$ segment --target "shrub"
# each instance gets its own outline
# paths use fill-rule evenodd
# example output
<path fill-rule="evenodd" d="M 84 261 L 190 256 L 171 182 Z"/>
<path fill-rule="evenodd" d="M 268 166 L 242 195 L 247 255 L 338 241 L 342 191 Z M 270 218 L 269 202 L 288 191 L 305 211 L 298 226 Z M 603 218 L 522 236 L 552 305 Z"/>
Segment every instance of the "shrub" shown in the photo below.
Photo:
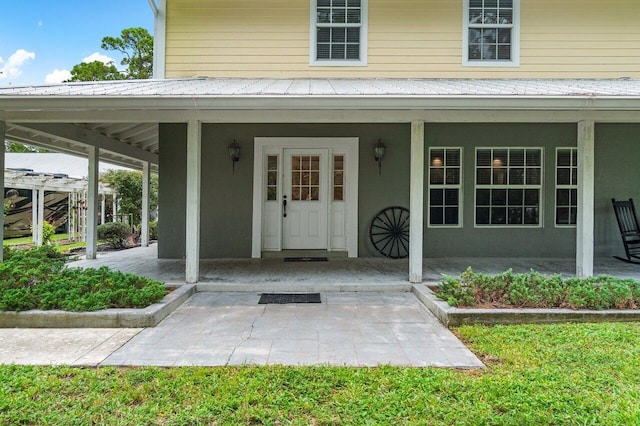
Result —
<path fill-rule="evenodd" d="M 42 240 L 43 244 L 49 244 L 56 231 L 56 227 L 50 223 L 44 220 L 43 225 L 43 233 Z"/>
<path fill-rule="evenodd" d="M 150 239 L 155 240 L 159 239 L 158 238 L 158 221 L 156 220 L 157 221 L 152 221 L 149 223 L 149 227 Z"/>
<path fill-rule="evenodd" d="M 121 222 L 110 222 L 98 226 L 97 231 L 98 239 L 107 241 L 113 248 L 120 248 L 124 247 L 126 239 L 130 234 L 131 230 L 129 226 Z"/>
<path fill-rule="evenodd" d="M 576 278 L 569 278 L 564 281 L 560 275 L 545 276 L 532 270 L 525 274 L 514 274 L 511 270 L 495 275 L 477 274 L 469 268 L 457 279 L 445 276 L 437 296 L 454 306 L 469 306 L 488 305 L 506 307 L 592 309 L 637 309 L 640 305 L 640 282 L 630 279 L 620 279 L 608 276 L 601 276 L 582 279 Z"/>
<path fill-rule="evenodd" d="M 66 268 L 61 254 L 51 246 L 43 246 L 37 249 L 25 250 L 5 250 L 6 260 L 0 266 L 0 310 L 59 309 L 70 311 L 90 311 L 107 308 L 117 308 L 144 307 L 161 299 L 166 292 L 163 284 L 154 280 L 130 274 L 112 271 L 105 267 L 94 269 Z"/>

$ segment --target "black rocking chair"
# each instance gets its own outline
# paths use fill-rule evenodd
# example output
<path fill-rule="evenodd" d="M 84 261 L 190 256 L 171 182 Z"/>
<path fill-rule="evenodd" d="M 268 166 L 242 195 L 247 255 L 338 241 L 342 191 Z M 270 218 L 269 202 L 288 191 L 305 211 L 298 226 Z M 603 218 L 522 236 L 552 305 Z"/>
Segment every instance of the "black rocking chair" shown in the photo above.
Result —
<path fill-rule="evenodd" d="M 615 255 L 614 258 L 630 263 L 640 264 L 640 230 L 637 215 L 633 201 L 631 198 L 627 201 L 617 201 L 612 198 L 612 203 L 621 234 L 627 258 L 626 259 Z"/>

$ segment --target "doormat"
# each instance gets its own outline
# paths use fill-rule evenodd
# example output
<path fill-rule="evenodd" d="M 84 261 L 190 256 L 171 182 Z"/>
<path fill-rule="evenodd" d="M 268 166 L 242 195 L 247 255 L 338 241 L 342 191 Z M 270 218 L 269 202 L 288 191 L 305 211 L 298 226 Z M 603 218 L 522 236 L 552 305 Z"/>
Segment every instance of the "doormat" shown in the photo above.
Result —
<path fill-rule="evenodd" d="M 286 262 L 324 262 L 328 261 L 327 257 L 285 257 L 284 260 Z"/>
<path fill-rule="evenodd" d="M 258 304 L 277 304 L 300 303 L 321 303 L 320 293 L 262 293 Z"/>

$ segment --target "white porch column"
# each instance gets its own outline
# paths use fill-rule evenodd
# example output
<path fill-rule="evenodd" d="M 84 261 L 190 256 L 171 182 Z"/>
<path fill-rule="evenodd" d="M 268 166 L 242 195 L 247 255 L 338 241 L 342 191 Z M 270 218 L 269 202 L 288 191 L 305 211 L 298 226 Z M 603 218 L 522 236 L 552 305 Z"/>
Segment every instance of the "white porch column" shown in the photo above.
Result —
<path fill-rule="evenodd" d="M 186 203 L 186 262 L 186 283 L 197 283 L 199 275 L 199 248 L 200 226 L 200 195 L 201 175 L 200 171 L 201 163 L 201 122 L 193 120 L 188 122 L 187 131 L 187 150 Z"/>
<path fill-rule="evenodd" d="M 43 239 L 44 217 L 45 195 L 45 189 L 43 188 L 37 190 L 38 194 L 37 213 L 38 218 L 37 221 L 37 239 L 36 246 L 43 246 Z"/>
<path fill-rule="evenodd" d="M 100 219 L 100 223 L 101 225 L 105 223 L 106 200 L 106 194 L 102 194 L 100 197 L 101 203 Z"/>
<path fill-rule="evenodd" d="M 150 167 L 149 162 L 143 162 L 142 179 L 142 207 L 141 218 L 142 222 L 141 227 L 141 245 L 145 247 L 149 246 L 149 209 L 150 187 Z"/>
<path fill-rule="evenodd" d="M 0 145 L 0 169 L 2 172 L 0 178 L 0 189 L 2 190 L 3 198 L 4 200 L 5 188 L 4 176 L 5 160 L 5 147 L 4 143 L 6 135 L 6 125 L 4 121 L 0 121 L 0 139 L 2 143 Z M 2 230 L 0 233 L 0 244 L 4 245 L 3 244 L 4 236 L 4 214 L 0 216 L 0 230 Z M 0 250 L 0 262 L 4 261 L 3 260 L 3 250 Z M 4 210 L 4 204 L 3 207 Z"/>
<path fill-rule="evenodd" d="M 31 225 L 32 231 L 32 243 L 35 245 L 38 241 L 38 228 L 39 230 L 38 223 L 38 189 L 34 188 L 32 190 L 32 227 Z"/>
<path fill-rule="evenodd" d="M 422 283 L 423 243 L 423 218 L 424 164 L 424 122 L 420 121 L 411 122 L 411 148 L 410 171 L 410 233 L 409 256 L 409 281 L 413 283 Z"/>
<path fill-rule="evenodd" d="M 576 230 L 577 234 L 576 261 L 576 276 L 581 277 L 588 277 L 593 276 L 594 244 L 594 170 L 595 156 L 594 152 L 595 144 L 595 121 L 580 121 L 578 125 L 578 138 L 577 142 L 578 152 L 578 190 L 577 223 Z"/>
<path fill-rule="evenodd" d="M 89 161 L 88 174 L 87 209 L 86 236 L 86 259 L 95 259 L 97 250 L 97 235 L 98 189 L 99 152 L 99 148 L 92 146 L 88 148 L 88 157 Z"/>
<path fill-rule="evenodd" d="M 118 212 L 117 195 L 117 193 L 114 193 L 112 197 L 113 204 L 112 207 L 112 222 L 116 222 L 118 220 L 116 220 Z"/>

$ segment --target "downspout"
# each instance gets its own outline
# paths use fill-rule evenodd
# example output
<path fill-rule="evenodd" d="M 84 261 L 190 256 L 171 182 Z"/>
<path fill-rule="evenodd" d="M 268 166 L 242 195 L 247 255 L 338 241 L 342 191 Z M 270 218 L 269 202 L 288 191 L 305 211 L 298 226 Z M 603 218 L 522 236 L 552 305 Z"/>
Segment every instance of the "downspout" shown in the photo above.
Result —
<path fill-rule="evenodd" d="M 165 58 L 166 36 L 166 4 L 167 0 L 158 0 L 158 4 L 156 4 L 156 0 L 148 0 L 150 6 L 155 16 L 154 31 L 154 49 L 153 72 L 153 79 L 165 79 Z"/>

